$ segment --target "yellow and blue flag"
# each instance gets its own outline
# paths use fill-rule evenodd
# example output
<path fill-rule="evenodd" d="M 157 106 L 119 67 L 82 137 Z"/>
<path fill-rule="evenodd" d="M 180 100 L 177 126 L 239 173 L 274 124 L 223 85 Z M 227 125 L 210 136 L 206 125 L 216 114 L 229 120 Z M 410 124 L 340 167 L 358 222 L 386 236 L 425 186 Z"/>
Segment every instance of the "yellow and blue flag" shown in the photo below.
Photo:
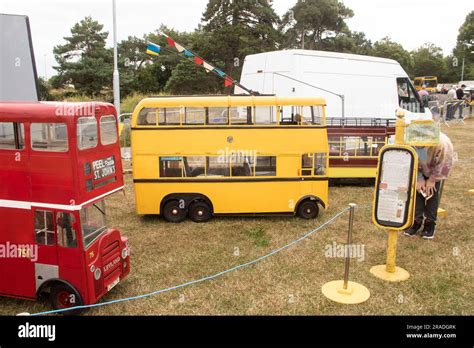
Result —
<path fill-rule="evenodd" d="M 160 56 L 161 51 L 161 47 L 158 45 L 151 43 L 149 44 L 148 44 L 146 52 L 147 54 L 155 56 Z"/>

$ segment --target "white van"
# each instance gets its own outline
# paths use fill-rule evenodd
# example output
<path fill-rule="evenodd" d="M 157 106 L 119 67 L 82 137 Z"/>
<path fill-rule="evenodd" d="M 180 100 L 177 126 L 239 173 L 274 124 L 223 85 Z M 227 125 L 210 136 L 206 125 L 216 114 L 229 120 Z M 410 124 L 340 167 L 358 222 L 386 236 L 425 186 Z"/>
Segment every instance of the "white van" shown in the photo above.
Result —
<path fill-rule="evenodd" d="M 406 110 L 407 119 L 432 117 L 429 110 L 422 107 L 420 98 L 407 74 L 398 62 L 394 60 L 375 57 L 322 51 L 302 50 L 295 49 L 269 52 L 247 56 L 244 64 L 240 83 L 247 88 L 263 94 L 273 94 L 285 96 L 319 96 L 325 98 L 327 102 L 327 118 L 396 119 L 396 110 L 401 107 Z M 240 94 L 246 93 L 236 86 L 235 93 Z"/>

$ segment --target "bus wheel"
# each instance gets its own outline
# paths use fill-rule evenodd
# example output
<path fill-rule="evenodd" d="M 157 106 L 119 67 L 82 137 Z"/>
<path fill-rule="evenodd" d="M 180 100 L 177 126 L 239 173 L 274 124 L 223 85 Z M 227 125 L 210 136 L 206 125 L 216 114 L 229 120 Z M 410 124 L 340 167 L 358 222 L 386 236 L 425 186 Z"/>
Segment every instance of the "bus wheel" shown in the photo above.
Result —
<path fill-rule="evenodd" d="M 54 309 L 64 309 L 73 307 L 82 306 L 83 302 L 81 297 L 77 290 L 66 284 L 60 283 L 52 286 L 50 296 L 50 302 Z M 65 315 L 73 315 L 78 314 L 81 310 L 76 309 L 74 310 L 66 311 L 61 313 Z"/>
<path fill-rule="evenodd" d="M 315 219 L 319 214 L 319 208 L 316 202 L 310 200 L 306 200 L 300 204 L 297 211 L 297 215 L 302 218 L 305 219 Z"/>
<path fill-rule="evenodd" d="M 163 216 L 168 222 L 177 223 L 183 222 L 186 218 L 186 211 L 180 207 L 180 204 L 178 200 L 171 200 L 164 205 L 163 212 Z"/>
<path fill-rule="evenodd" d="M 189 217 L 193 222 L 200 223 L 206 222 L 210 220 L 212 216 L 211 210 L 210 206 L 207 203 L 203 202 L 194 202 L 196 203 L 192 203 L 189 209 Z"/>

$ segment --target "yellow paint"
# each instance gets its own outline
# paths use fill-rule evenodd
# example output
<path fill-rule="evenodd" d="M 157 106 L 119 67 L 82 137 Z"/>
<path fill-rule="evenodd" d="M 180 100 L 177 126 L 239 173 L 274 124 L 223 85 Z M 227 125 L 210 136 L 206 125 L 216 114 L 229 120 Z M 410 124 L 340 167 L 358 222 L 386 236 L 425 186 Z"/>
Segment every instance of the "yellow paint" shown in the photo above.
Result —
<path fill-rule="evenodd" d="M 132 116 L 132 146 L 133 176 L 134 180 L 147 180 L 147 183 L 135 182 L 136 210 L 138 214 L 160 214 L 160 206 L 166 195 L 178 193 L 196 193 L 204 195 L 211 201 L 215 214 L 268 213 L 294 213 L 298 202 L 306 196 L 316 196 L 328 207 L 328 175 L 302 175 L 302 154 L 320 153 L 326 156 L 326 169 L 328 162 L 328 152 L 327 133 L 325 127 L 298 125 L 265 125 L 251 126 L 243 124 L 239 125 L 215 125 L 207 130 L 208 125 L 184 125 L 170 126 L 162 125 L 142 126 L 137 124 L 138 115 L 143 108 L 160 108 L 178 106 L 182 107 L 263 106 L 319 106 L 323 112 L 322 117 L 325 125 L 325 100 L 318 98 L 279 97 L 255 96 L 243 97 L 222 96 L 218 97 L 186 97 L 150 98 L 140 101 Z M 259 156 L 276 156 L 276 175 L 261 177 L 217 177 L 207 176 L 180 178 L 158 182 L 161 178 L 159 173 L 160 157 L 217 157 L 242 152 Z M 314 181 L 304 179 L 319 179 Z"/>
<path fill-rule="evenodd" d="M 437 216 L 441 218 L 446 218 L 447 216 L 447 212 L 446 210 L 442 208 L 438 208 Z"/>
<path fill-rule="evenodd" d="M 363 167 L 357 168 L 359 167 L 329 167 L 328 174 L 329 178 L 375 178 L 376 176 L 377 168 Z"/>
<path fill-rule="evenodd" d="M 387 272 L 386 269 L 386 265 L 379 265 L 371 268 L 370 271 L 371 274 L 380 279 L 391 282 L 399 282 L 403 281 L 408 280 L 410 276 L 409 272 L 402 268 L 398 267 L 395 268 L 395 272 Z"/>
<path fill-rule="evenodd" d="M 370 298 L 370 291 L 364 286 L 360 284 L 355 282 L 349 281 L 347 289 L 343 289 L 344 281 L 342 280 L 337 280 L 326 283 L 322 286 L 321 290 L 324 296 L 333 301 L 338 303 L 345 304 L 357 304 L 362 303 L 366 301 Z"/>
<path fill-rule="evenodd" d="M 398 231 L 394 230 L 390 230 L 388 233 L 388 241 L 387 254 L 386 267 L 386 271 L 390 273 L 394 273 L 396 268 L 396 255 L 397 247 Z"/>

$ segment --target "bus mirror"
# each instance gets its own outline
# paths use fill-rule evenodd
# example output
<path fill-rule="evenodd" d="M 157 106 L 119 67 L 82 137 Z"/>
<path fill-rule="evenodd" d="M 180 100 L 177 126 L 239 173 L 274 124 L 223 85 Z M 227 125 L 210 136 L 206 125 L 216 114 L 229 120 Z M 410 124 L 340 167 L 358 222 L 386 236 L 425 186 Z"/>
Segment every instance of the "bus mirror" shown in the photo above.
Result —
<path fill-rule="evenodd" d="M 386 145 L 380 151 L 374 198 L 373 213 L 373 222 L 376 226 L 393 230 L 403 230 L 410 227 L 413 223 L 414 215 L 414 205 L 415 201 L 418 158 L 415 151 L 412 147 L 403 145 Z"/>

